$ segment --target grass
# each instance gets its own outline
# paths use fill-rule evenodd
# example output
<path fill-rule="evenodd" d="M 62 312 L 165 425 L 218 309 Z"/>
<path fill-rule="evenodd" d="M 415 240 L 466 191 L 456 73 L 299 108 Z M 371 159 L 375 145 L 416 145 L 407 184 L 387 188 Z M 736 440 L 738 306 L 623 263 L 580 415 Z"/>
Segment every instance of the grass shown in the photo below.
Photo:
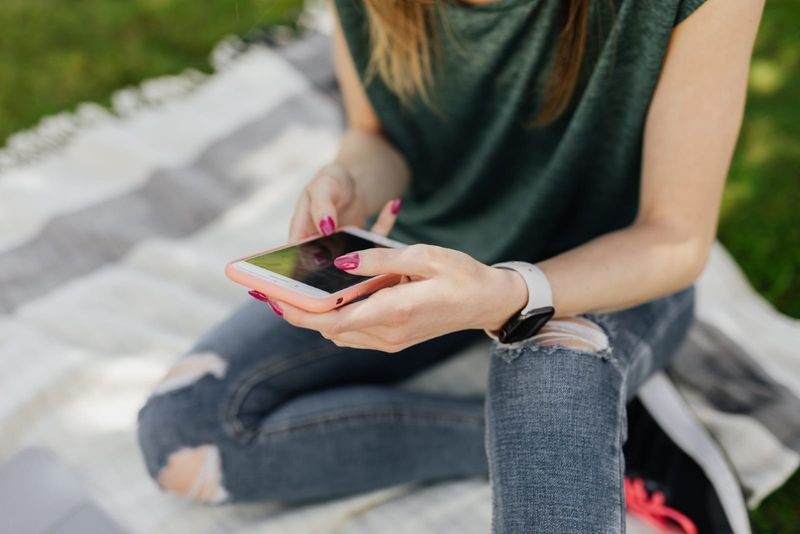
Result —
<path fill-rule="evenodd" d="M 64 3 L 53 0 L 2 0 L 0 6 L 0 141 L 16 130 L 31 126 L 41 117 L 71 108 L 81 101 L 107 102 L 112 91 L 151 77 L 179 72 L 189 67 L 209 71 L 208 55 L 212 46 L 227 34 L 245 34 L 262 25 L 290 23 L 295 20 L 299 9 L 297 0 L 226 0 L 199 3 L 188 0 L 70 0 Z"/>
<path fill-rule="evenodd" d="M 719 238 L 735 257 L 755 288 L 780 310 L 793 317 L 800 318 L 800 104 L 800 34 L 797 30 L 797 22 L 800 18 L 800 2 L 785 0 L 768 2 L 757 41 L 750 77 L 750 90 L 744 124 L 725 192 L 719 231 Z M 800 473 L 796 473 L 785 485 L 766 500 L 751 516 L 756 531 L 764 533 L 800 532 Z"/>
<path fill-rule="evenodd" d="M 800 15 L 800 2 L 779 0 L 768 3 L 758 38 L 750 76 L 750 90 L 744 125 L 731 170 L 724 198 L 719 236 L 743 268 L 757 290 L 784 312 L 795 317 L 800 317 L 800 33 L 796 30 Z"/>
<path fill-rule="evenodd" d="M 107 102 L 113 90 L 156 76 L 177 73 L 189 67 L 209 71 L 208 51 L 225 34 L 247 35 L 261 26 L 292 23 L 298 12 L 299 0 L 225 0 L 200 4 L 187 0 L 69 0 L 1 0 L 0 5 L 0 123 L 0 141 L 13 132 L 32 126 L 41 117 L 71 108 L 81 101 Z M 750 94 L 744 125 L 725 193 L 719 231 L 720 239 L 736 258 L 755 288 L 784 313 L 800 318 L 800 32 L 796 31 L 800 14 L 800 2 L 785 0 L 768 1 L 756 48 L 750 80 Z M 751 515 L 759 532 L 795 532 L 800 521 L 800 474 L 796 476 Z"/>

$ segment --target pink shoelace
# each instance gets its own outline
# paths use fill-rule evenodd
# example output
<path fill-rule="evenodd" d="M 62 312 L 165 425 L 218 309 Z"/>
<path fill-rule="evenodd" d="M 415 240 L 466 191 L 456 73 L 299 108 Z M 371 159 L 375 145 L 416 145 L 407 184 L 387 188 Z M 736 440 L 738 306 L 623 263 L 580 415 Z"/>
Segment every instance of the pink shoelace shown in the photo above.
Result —
<path fill-rule="evenodd" d="M 632 479 L 626 476 L 624 480 L 624 486 L 626 505 L 628 512 L 664 533 L 675 534 L 697 534 L 698 530 L 694 523 L 687 516 L 676 510 L 665 505 L 665 497 L 663 492 L 655 491 L 651 494 L 647 493 L 644 480 L 638 478 Z"/>

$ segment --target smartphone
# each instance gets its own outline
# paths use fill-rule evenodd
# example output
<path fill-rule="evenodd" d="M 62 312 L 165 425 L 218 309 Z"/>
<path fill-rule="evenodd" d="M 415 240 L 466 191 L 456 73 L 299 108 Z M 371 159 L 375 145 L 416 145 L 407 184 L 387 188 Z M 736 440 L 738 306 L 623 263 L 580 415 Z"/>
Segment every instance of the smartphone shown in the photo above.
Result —
<path fill-rule="evenodd" d="M 376 247 L 391 248 L 400 248 L 407 245 L 354 226 L 345 226 L 328 236 L 311 237 L 296 243 L 291 243 L 229 262 L 225 268 L 225 273 L 231 280 L 265 295 L 283 301 L 307 311 L 318 312 L 328 311 L 400 281 L 403 276 L 395 274 L 386 274 L 370 277 L 351 274 L 334 266 L 333 261 L 336 257 L 352 252 Z"/>

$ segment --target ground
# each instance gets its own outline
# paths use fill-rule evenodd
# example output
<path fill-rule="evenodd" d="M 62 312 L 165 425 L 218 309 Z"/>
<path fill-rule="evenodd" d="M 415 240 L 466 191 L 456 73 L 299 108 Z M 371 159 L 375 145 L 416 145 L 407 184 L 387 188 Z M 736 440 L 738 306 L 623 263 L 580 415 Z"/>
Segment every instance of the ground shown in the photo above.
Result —
<path fill-rule="evenodd" d="M 122 3 L 105 0 L 3 0 L 0 6 L 0 143 L 11 133 L 31 126 L 41 117 L 73 107 L 81 101 L 107 102 L 112 91 L 154 76 L 177 73 L 188 67 L 209 71 L 208 51 L 226 34 L 252 35 L 264 26 L 291 23 L 298 13 L 299 0 L 226 0 L 201 4 L 187 0 L 130 0 Z M 784 313 L 800 318 L 800 93 L 800 1 L 776 0 L 767 3 L 750 76 L 750 93 L 745 121 L 725 194 L 719 235 L 759 292 Z M 793 532 L 800 520 L 800 474 L 753 513 L 754 526 L 761 532 Z"/>

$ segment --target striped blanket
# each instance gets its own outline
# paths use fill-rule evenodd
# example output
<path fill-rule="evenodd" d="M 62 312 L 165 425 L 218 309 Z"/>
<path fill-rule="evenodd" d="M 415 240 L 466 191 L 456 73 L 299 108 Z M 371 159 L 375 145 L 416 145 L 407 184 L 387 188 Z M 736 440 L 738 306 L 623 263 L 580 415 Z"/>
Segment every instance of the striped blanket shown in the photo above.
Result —
<path fill-rule="evenodd" d="M 47 446 L 76 471 L 98 503 L 131 532 L 461 532 L 488 532 L 491 496 L 485 479 L 405 486 L 315 505 L 287 508 L 272 503 L 206 508 L 160 493 L 148 478 L 135 445 L 135 417 L 148 392 L 178 355 L 247 296 L 222 275 L 225 261 L 284 241 L 295 197 L 315 170 L 334 155 L 343 124 L 325 33 L 318 32 L 284 46 L 222 47 L 217 73 L 207 77 L 193 74 L 152 82 L 116 95 L 113 114 L 92 105 L 44 124 L 40 131 L 16 137 L 0 157 L 0 463 L 30 445 Z M 744 504 L 754 507 L 797 469 L 800 455 L 800 322 L 780 315 L 754 293 L 724 248 L 717 246 L 698 286 L 698 321 L 669 374 L 659 374 L 646 384 L 639 398 L 680 445 L 704 459 L 704 469 L 716 470 L 738 533 L 749 532 Z M 485 347 L 480 344 L 409 383 L 407 387 L 473 391 L 482 389 L 486 370 Z"/>

